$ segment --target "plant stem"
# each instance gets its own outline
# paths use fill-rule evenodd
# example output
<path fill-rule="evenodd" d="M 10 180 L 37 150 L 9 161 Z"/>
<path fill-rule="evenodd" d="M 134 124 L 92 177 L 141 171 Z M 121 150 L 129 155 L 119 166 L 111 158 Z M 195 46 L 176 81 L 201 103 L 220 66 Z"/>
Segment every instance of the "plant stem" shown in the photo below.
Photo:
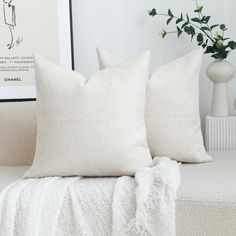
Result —
<path fill-rule="evenodd" d="M 177 31 L 170 31 L 165 33 L 169 34 L 174 34 L 179 32 Z"/>
<path fill-rule="evenodd" d="M 211 28 L 210 27 L 208 23 L 206 25 L 208 28 L 210 32 L 211 38 L 214 39 Z M 199 18 L 203 18 L 203 16 L 202 12 L 199 13 L 198 11 L 198 14 Z M 197 0 L 195 0 L 196 6 L 197 9 L 199 5 Z M 211 40 L 212 43 L 214 43 L 214 40 Z M 202 28 L 202 23 L 200 24 L 201 26 Z"/>
<path fill-rule="evenodd" d="M 197 28 L 201 31 L 214 43 L 214 41 L 208 33 L 205 32 L 207 31 L 202 30 L 201 27 L 200 27 L 196 25 L 191 22 L 188 22 L 190 25 Z M 167 14 L 161 13 L 157 13 L 158 16 L 162 16 L 171 17 Z M 177 19 L 181 19 L 179 17 L 175 16 L 173 16 L 173 18 Z M 186 23 L 187 21 L 183 19 L 182 21 Z"/>
<path fill-rule="evenodd" d="M 198 8 L 198 4 L 197 0 L 195 1 L 196 5 L 196 8 Z M 200 13 L 198 12 L 199 19 L 201 17 Z M 201 28 L 202 27 L 202 23 L 200 23 Z"/>

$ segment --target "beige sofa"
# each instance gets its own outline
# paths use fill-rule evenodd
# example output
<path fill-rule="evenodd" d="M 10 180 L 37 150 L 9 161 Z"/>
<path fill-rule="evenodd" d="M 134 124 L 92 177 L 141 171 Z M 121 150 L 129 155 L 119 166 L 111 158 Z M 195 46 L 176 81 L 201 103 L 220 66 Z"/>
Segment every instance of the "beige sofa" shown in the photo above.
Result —
<path fill-rule="evenodd" d="M 230 152 L 228 153 L 210 153 L 214 158 L 214 162 L 202 164 L 181 164 L 181 185 L 178 191 L 176 211 L 177 231 L 178 236 L 236 236 L 236 152 Z M 0 192 L 5 187 L 16 180 L 20 179 L 22 175 L 31 163 L 33 158 L 35 146 L 36 134 L 36 121 L 35 102 L 20 102 L 18 103 L 0 103 Z"/>

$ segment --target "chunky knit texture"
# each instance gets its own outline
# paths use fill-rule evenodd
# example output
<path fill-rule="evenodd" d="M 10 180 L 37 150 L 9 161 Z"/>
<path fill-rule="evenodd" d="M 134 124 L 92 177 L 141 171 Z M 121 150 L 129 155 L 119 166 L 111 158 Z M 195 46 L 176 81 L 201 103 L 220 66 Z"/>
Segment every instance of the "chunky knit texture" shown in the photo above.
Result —
<path fill-rule="evenodd" d="M 74 235 L 87 236 L 154 236 L 158 235 L 165 236 L 175 236 L 175 206 L 176 192 L 180 183 L 179 166 L 175 161 L 162 157 L 164 158 L 156 158 L 153 162 L 153 167 L 147 167 L 137 172 L 135 178 L 130 177 L 110 178 L 88 178 L 70 177 L 66 178 L 52 177 L 37 179 L 26 179 L 18 181 L 14 183 L 1 192 L 0 197 L 0 235 L 5 236 L 70 236 Z"/>

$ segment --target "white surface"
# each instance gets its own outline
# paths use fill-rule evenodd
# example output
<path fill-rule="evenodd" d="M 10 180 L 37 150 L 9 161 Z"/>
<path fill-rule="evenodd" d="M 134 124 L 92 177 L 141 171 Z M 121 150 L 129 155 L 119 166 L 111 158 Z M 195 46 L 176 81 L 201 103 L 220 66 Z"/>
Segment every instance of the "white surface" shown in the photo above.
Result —
<path fill-rule="evenodd" d="M 145 117 L 147 132 L 147 139 L 152 156 L 167 156 L 173 159 L 183 162 L 201 162 L 210 161 L 211 157 L 206 152 L 203 143 L 203 139 L 200 126 L 199 108 L 199 73 L 202 60 L 202 50 L 198 48 L 178 59 L 155 69 L 147 83 L 147 97 L 146 102 Z M 101 69 L 114 66 L 119 60 L 98 48 L 98 56 Z"/>
<path fill-rule="evenodd" d="M 25 175 L 25 177 L 68 176 L 78 175 L 85 176 L 112 176 L 133 175 L 138 170 L 143 167 L 151 165 L 151 157 L 147 143 L 144 116 L 144 110 L 146 95 L 146 82 L 148 78 L 148 69 L 150 56 L 150 52 L 147 51 L 128 63 L 95 73 L 89 81 L 82 75 L 76 72 L 66 70 L 44 59 L 40 55 L 35 55 L 36 88 L 38 96 L 37 105 L 37 112 L 38 128 L 36 150 L 32 168 Z"/>
<path fill-rule="evenodd" d="M 208 151 L 236 151 L 236 116 L 222 117 L 217 117 L 207 116 L 206 119 L 206 128 L 205 137 L 206 147 Z"/>
<path fill-rule="evenodd" d="M 60 178 L 56 177 L 36 179 L 25 179 L 3 190 L 0 196 L 0 235 L 4 236 L 16 235 L 29 236 L 38 235 L 49 236 L 82 235 L 125 236 L 145 235 L 175 236 L 175 206 L 176 192 L 180 182 L 179 167 L 178 163 L 169 159 L 165 158 L 157 158 L 153 160 L 153 167 L 149 168 L 143 168 L 138 171 L 135 178 L 125 176 L 117 179 L 113 178 L 89 178 L 89 179 L 77 177 L 71 178 Z"/>
<path fill-rule="evenodd" d="M 195 6 L 193 1 L 187 0 L 164 0 L 160 1 L 154 0 L 144 0 L 140 1 L 134 0 L 101 0 L 97 1 L 91 0 L 73 0 L 75 44 L 75 49 L 76 69 L 88 75 L 99 69 L 95 51 L 97 45 L 113 53 L 120 58 L 128 58 L 138 54 L 145 49 L 150 48 L 153 54 L 152 58 L 151 69 L 180 56 L 187 52 L 197 44 L 192 44 L 188 36 L 182 36 L 180 40 L 174 35 L 170 35 L 164 40 L 160 38 L 159 33 L 162 27 L 166 29 L 175 30 L 174 26 L 165 27 L 166 18 L 152 18 L 147 15 L 147 10 L 154 7 L 163 12 L 167 12 L 168 8 L 173 9 L 173 12 L 179 15 L 181 11 L 187 13 L 192 13 Z M 204 13 L 208 14 L 212 16 L 212 23 L 225 23 L 230 30 L 227 36 L 231 36 L 234 40 L 236 37 L 236 28 L 235 26 L 236 18 L 235 10 L 236 6 L 236 0 L 227 0 L 219 3 L 214 0 L 198 2 L 204 5 Z M 212 94 L 212 83 L 208 79 L 205 73 L 207 66 L 214 60 L 205 54 L 201 76 L 200 85 L 200 106 L 203 125 L 205 116 L 209 114 Z M 229 83 L 230 104 L 233 112 L 233 100 L 236 95 L 236 78 Z M 229 61 L 236 65 L 236 51 L 229 56 Z"/>
<path fill-rule="evenodd" d="M 230 107 L 228 89 L 228 83 L 234 76 L 236 72 L 235 66 L 234 66 L 230 63 L 227 61 L 223 61 L 219 60 L 214 62 L 208 66 L 207 71 L 206 71 L 209 78 L 214 84 L 213 91 L 212 103 L 211 108 L 211 115 L 214 116 L 228 116 L 231 114 L 230 111 Z"/>

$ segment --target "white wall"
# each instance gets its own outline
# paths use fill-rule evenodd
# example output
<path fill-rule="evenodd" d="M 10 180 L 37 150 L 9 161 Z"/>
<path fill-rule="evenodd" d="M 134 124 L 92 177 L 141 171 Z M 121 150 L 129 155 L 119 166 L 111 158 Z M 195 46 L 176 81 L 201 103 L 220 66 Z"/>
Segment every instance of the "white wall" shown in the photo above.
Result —
<path fill-rule="evenodd" d="M 122 58 L 125 58 L 136 55 L 146 49 L 151 49 L 152 55 L 151 70 L 159 65 L 182 55 L 192 49 L 195 45 L 185 36 L 179 40 L 173 35 L 164 40 L 159 37 L 159 33 L 162 26 L 166 27 L 164 18 L 152 18 L 147 15 L 147 10 L 155 7 L 161 11 L 165 12 L 169 7 L 178 14 L 182 11 L 185 12 L 192 12 L 195 5 L 192 0 L 98 0 L 73 0 L 74 22 L 75 52 L 76 69 L 79 70 L 89 76 L 98 69 L 97 60 L 95 50 L 97 46 L 101 47 Z M 236 26 L 235 28 L 236 17 L 235 10 L 236 4 L 235 0 L 216 1 L 215 0 L 200 1 L 205 6 L 206 14 L 210 14 L 214 20 L 213 23 L 225 23 L 230 29 L 229 36 L 236 40 Z M 206 66 L 213 60 L 205 54 L 200 83 L 200 108 L 202 120 L 209 111 L 211 96 L 212 84 L 206 77 L 205 72 Z M 236 96 L 236 79 L 229 84 L 231 104 Z M 236 51 L 229 56 L 229 61 L 236 64 Z"/>

